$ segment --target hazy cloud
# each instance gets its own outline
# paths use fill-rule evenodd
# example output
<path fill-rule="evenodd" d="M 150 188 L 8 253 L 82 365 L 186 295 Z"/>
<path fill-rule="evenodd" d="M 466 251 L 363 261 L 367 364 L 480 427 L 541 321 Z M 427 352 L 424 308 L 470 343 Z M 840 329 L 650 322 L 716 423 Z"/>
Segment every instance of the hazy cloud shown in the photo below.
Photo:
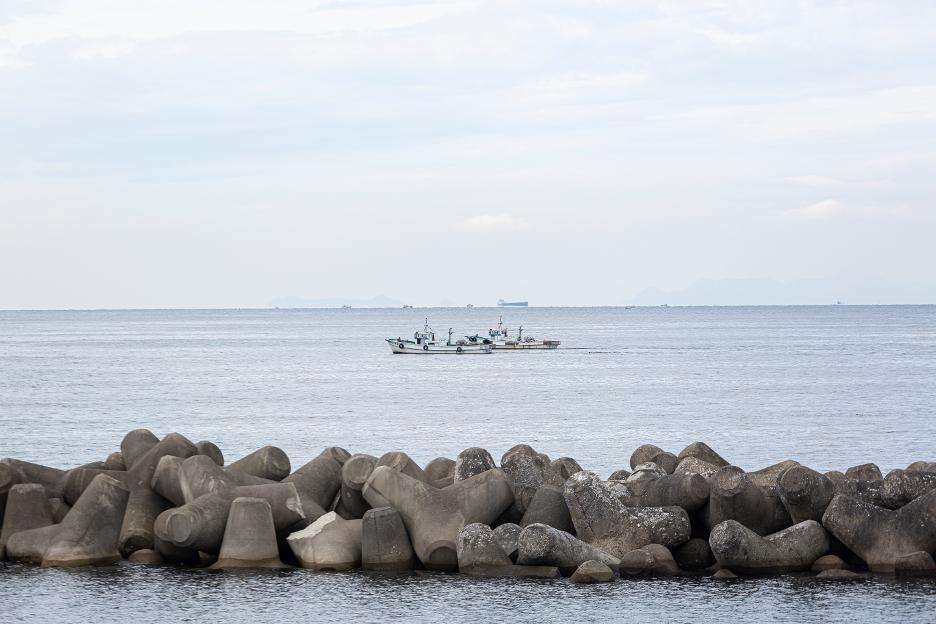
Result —
<path fill-rule="evenodd" d="M 842 212 L 842 204 L 839 200 L 833 199 L 828 199 L 805 206 L 793 209 L 786 210 L 783 214 L 790 218 L 806 220 L 820 220 L 829 218 L 837 215 Z"/>

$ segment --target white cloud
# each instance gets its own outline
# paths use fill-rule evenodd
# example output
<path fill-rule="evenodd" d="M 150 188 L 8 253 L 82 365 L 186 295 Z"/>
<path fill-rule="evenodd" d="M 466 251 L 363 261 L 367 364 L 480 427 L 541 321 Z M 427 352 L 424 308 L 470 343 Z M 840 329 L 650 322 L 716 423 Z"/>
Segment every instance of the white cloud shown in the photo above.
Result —
<path fill-rule="evenodd" d="M 812 188 L 833 186 L 842 185 L 841 181 L 832 177 L 814 174 L 807 174 L 788 177 L 787 180 L 794 185 Z"/>
<path fill-rule="evenodd" d="M 843 207 L 840 201 L 836 199 L 827 199 L 803 207 L 785 210 L 783 214 L 788 217 L 796 219 L 807 220 L 820 220 L 834 217 L 842 212 Z"/>
<path fill-rule="evenodd" d="M 529 229 L 530 225 L 526 220 L 512 215 L 508 213 L 503 213 L 495 215 L 490 215 L 484 214 L 471 217 L 455 224 L 455 228 L 464 232 L 475 233 L 487 233 L 517 231 L 521 231 Z"/>

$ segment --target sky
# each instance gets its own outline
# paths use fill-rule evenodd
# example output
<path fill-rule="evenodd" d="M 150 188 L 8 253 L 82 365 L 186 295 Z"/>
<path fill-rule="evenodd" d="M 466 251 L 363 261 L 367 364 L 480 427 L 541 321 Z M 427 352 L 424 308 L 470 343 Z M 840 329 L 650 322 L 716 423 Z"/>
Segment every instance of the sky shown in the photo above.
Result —
<path fill-rule="evenodd" d="M 638 301 L 644 292 L 693 290 L 699 284 L 846 279 L 868 285 L 854 298 L 896 303 L 880 284 L 900 283 L 902 299 L 936 302 L 936 45 L 936 2 L 619 0 L 357 1 L 0 0 L 0 309 L 262 307 L 278 297 L 366 299 L 380 295 L 418 305 L 526 299 L 533 305 L 614 305 Z"/>

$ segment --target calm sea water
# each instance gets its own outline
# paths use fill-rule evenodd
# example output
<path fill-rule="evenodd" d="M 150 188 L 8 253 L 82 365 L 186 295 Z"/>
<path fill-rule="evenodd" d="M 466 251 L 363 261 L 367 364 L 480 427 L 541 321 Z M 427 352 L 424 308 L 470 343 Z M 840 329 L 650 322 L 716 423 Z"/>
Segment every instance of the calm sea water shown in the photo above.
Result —
<path fill-rule="evenodd" d="M 139 427 L 216 441 L 230 460 L 268 443 L 284 447 L 297 467 L 330 444 L 373 454 L 402 449 L 421 462 L 471 446 L 486 446 L 495 457 L 522 441 L 554 457 L 569 456 L 603 475 L 626 465 L 634 447 L 649 441 L 676 453 L 691 441 L 704 440 L 735 464 L 752 470 L 790 457 L 823 471 L 874 460 L 885 470 L 936 455 L 936 306 L 830 307 L 515 309 L 0 312 L 0 454 L 65 467 L 105 458 L 128 430 Z M 0 621 L 176 620 L 279 621 L 318 616 L 371 622 L 404 617 L 421 621 L 535 621 L 592 618 L 676 621 L 934 621 L 936 584 L 927 581 L 905 582 L 821 583 L 797 576 L 723 584 L 709 579 L 623 582 L 587 589 L 550 581 L 484 581 L 433 575 L 392 578 L 304 573 L 225 574 L 130 568 L 54 572 L 9 565 L 0 568 Z M 411 334 L 428 314 L 437 332 L 473 333 L 493 327 L 502 311 L 510 328 L 523 324 L 525 333 L 563 340 L 559 351 L 435 357 L 393 356 L 381 338 Z"/>

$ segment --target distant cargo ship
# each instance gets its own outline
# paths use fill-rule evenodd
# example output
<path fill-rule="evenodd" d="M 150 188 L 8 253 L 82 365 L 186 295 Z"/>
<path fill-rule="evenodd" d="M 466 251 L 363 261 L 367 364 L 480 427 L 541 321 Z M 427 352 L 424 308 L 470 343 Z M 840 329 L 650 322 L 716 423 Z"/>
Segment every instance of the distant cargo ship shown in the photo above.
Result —
<path fill-rule="evenodd" d="M 528 307 L 528 301 L 512 302 L 508 302 L 503 299 L 498 299 L 497 305 L 501 307 Z"/>

